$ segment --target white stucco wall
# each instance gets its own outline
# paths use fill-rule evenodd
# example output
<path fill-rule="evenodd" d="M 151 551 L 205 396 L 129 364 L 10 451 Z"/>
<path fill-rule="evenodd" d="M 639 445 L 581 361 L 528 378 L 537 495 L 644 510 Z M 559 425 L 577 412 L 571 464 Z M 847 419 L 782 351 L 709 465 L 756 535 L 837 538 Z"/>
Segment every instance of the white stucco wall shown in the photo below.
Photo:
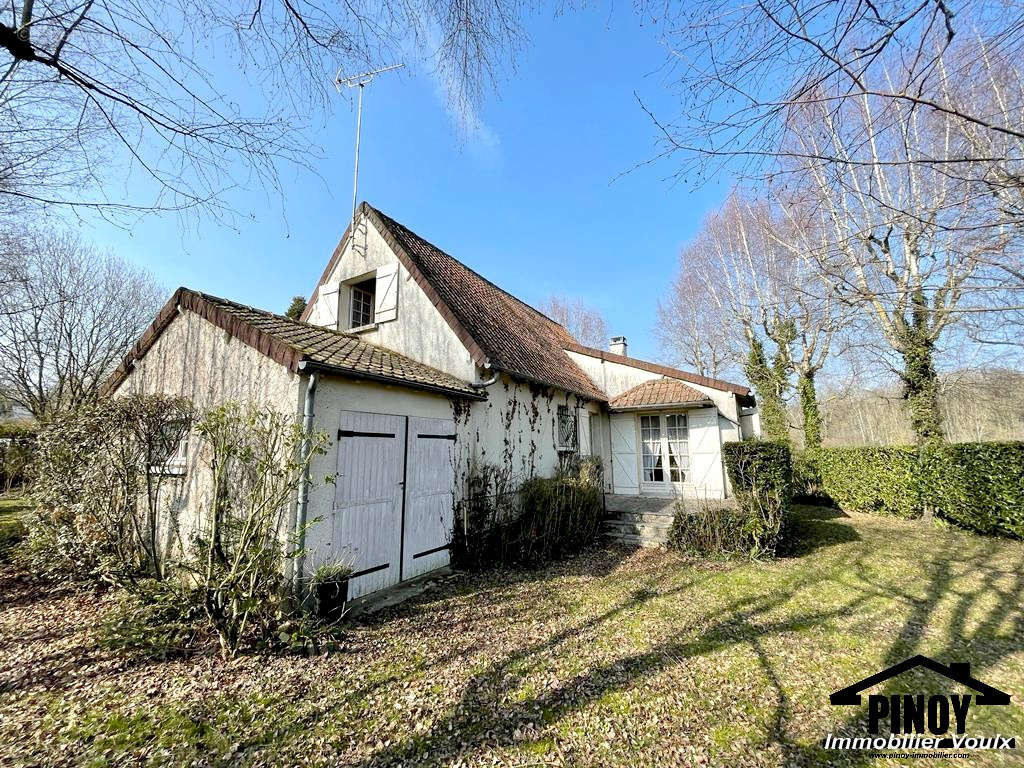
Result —
<path fill-rule="evenodd" d="M 115 394 L 161 394 L 184 397 L 192 401 L 200 412 L 229 401 L 266 406 L 285 414 L 297 414 L 300 406 L 299 376 L 191 311 L 183 310 L 170 323 L 151 348 L 134 366 Z M 189 437 L 186 453 L 187 481 L 169 478 L 161 492 L 173 505 L 176 533 L 180 545 L 187 545 L 196 530 L 200 515 L 209 505 L 211 484 L 207 457 L 200 452 L 201 443 L 194 433 Z"/>
<path fill-rule="evenodd" d="M 348 330 L 347 297 L 342 284 L 364 276 L 384 266 L 395 265 L 398 269 L 398 307 L 396 319 L 379 323 L 374 330 L 359 331 L 360 339 L 401 353 L 466 381 L 474 380 L 476 369 L 471 356 L 450 326 L 439 313 L 422 289 L 404 267 L 374 225 L 365 218 L 358 228 L 355 237 L 350 239 L 331 273 L 317 292 L 308 321 L 313 324 L 338 329 L 339 303 L 343 314 L 341 330 Z"/>

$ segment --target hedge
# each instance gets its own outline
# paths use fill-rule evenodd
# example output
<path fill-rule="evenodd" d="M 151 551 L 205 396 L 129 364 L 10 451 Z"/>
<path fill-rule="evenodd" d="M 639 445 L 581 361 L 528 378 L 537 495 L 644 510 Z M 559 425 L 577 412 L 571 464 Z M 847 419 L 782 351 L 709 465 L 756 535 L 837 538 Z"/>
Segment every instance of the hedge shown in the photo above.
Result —
<path fill-rule="evenodd" d="M 745 518 L 742 529 L 749 542 L 745 548 L 751 557 L 774 556 L 782 534 L 783 525 L 790 508 L 792 483 L 792 457 L 788 446 L 784 442 L 768 441 L 726 442 L 722 447 L 723 458 L 740 512 Z"/>
<path fill-rule="evenodd" d="M 922 451 L 921 471 L 922 485 L 926 490 L 924 500 L 936 514 L 961 525 L 986 534 L 998 534 L 1024 538 L 1024 442 L 981 442 L 940 445 Z"/>
<path fill-rule="evenodd" d="M 841 509 L 915 519 L 927 511 L 965 527 L 984 533 L 1024 538 L 1024 442 L 977 442 L 973 443 L 941 444 L 920 448 L 908 446 L 822 448 L 811 454 L 825 492 Z"/>
<path fill-rule="evenodd" d="M 917 448 L 904 446 L 866 446 L 817 449 L 815 458 L 822 489 L 839 507 L 845 510 L 907 518 L 921 517 L 923 507 L 919 487 L 920 474 Z"/>

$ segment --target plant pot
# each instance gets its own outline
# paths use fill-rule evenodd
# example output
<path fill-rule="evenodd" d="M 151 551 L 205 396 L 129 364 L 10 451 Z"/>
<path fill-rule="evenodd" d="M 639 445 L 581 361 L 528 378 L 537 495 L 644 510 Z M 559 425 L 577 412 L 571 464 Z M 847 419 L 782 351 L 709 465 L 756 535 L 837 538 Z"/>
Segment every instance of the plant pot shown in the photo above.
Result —
<path fill-rule="evenodd" d="M 314 590 L 316 604 L 315 608 L 317 616 L 328 621 L 337 621 L 344 613 L 348 595 L 348 578 L 343 581 L 334 581 L 316 584 Z"/>

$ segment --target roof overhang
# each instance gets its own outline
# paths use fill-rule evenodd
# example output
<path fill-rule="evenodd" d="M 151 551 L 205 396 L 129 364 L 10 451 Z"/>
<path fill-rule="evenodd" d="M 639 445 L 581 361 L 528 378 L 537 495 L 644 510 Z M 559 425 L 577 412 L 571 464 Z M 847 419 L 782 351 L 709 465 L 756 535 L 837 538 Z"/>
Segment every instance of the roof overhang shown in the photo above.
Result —
<path fill-rule="evenodd" d="M 609 412 L 615 412 L 656 411 L 658 412 L 672 410 L 693 409 L 705 407 L 710 407 L 714 405 L 712 401 L 708 399 L 703 400 L 671 403 L 661 403 L 632 406 L 621 406 L 617 407 L 609 405 Z"/>
<path fill-rule="evenodd" d="M 414 389 L 466 400 L 486 400 L 487 396 L 484 392 L 474 393 L 469 393 L 423 382 L 417 382 L 407 379 L 400 379 L 351 369 L 308 360 L 303 360 L 298 367 L 300 373 L 321 372 L 326 374 L 348 379 L 371 381 L 377 383 L 387 384 L 408 389 Z"/>

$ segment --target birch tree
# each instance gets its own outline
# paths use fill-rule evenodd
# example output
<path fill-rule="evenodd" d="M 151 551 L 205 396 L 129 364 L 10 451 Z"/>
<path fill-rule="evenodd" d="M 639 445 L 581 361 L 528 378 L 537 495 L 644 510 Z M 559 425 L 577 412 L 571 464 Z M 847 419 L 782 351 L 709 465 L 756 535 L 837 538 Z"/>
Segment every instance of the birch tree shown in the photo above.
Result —
<path fill-rule="evenodd" d="M 809 252 L 819 274 L 836 296 L 861 310 L 903 360 L 901 376 L 914 433 L 921 442 L 942 438 L 935 356 L 940 339 L 962 312 L 972 309 L 970 297 L 989 264 L 1008 246 L 1009 234 L 1005 226 L 993 228 L 978 203 L 979 191 L 969 179 L 945 173 L 939 160 L 959 155 L 963 142 L 953 122 L 919 110 L 909 103 L 866 95 L 845 102 L 839 111 L 831 105 L 827 92 L 816 92 L 791 113 L 791 171 L 802 187 L 804 205 L 816 212 L 818 226 L 829 233 L 826 244 Z M 915 162 L 925 156 L 932 162 Z"/>

